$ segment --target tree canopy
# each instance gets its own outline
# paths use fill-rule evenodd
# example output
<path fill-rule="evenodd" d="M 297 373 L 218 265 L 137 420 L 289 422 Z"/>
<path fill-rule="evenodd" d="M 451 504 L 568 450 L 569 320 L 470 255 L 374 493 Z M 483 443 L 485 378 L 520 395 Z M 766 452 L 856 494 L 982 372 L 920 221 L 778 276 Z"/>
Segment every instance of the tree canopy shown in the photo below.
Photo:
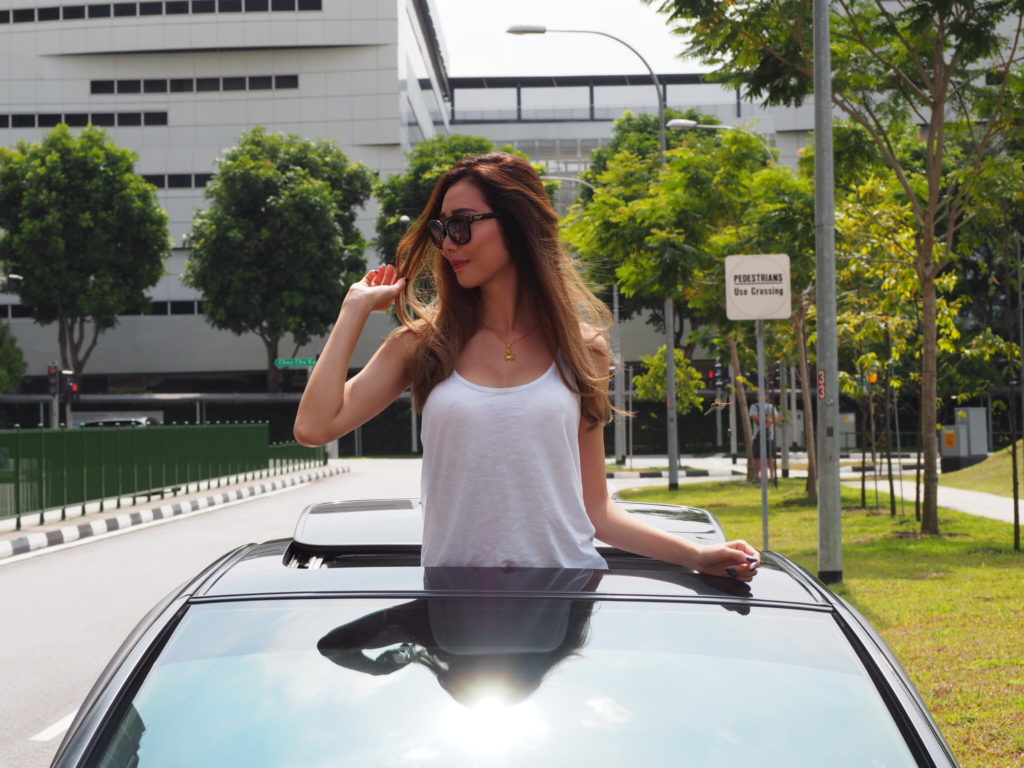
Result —
<path fill-rule="evenodd" d="M 37 143 L 20 142 L 15 148 L 0 148 L 0 259 L 8 270 L 24 277 L 15 288 L 22 304 L 30 307 L 37 324 L 57 323 L 61 365 L 81 374 L 102 333 L 115 326 L 120 313 L 144 311 L 150 303 L 145 292 L 159 281 L 170 246 L 166 213 L 158 205 L 155 188 L 133 172 L 136 154 L 115 144 L 100 127 L 85 127 L 77 136 L 62 124 Z"/>
<path fill-rule="evenodd" d="M 26 364 L 23 355 L 14 338 L 7 323 L 0 322 L 0 394 L 15 392 L 19 387 L 26 368 Z"/>
<path fill-rule="evenodd" d="M 348 285 L 361 278 L 367 266 L 363 254 L 366 242 L 356 225 L 357 211 L 371 195 L 373 173 L 361 164 L 351 163 L 341 150 L 328 141 L 304 139 L 294 135 L 274 134 L 259 126 L 241 137 L 238 145 L 226 152 L 205 192 L 210 207 L 196 215 L 188 240 L 193 252 L 185 270 L 185 282 L 203 292 L 205 318 L 215 327 L 240 335 L 254 332 L 264 343 L 267 353 L 267 390 L 278 391 L 281 377 L 274 366 L 280 340 L 289 333 L 299 346 L 324 333 L 335 318 Z"/>
<path fill-rule="evenodd" d="M 938 324 L 939 320 L 938 279 L 944 270 L 965 254 L 958 241 L 972 202 L 970 179 L 980 171 L 987 158 L 1004 150 L 1014 90 L 1024 18 L 1024 0 L 944 0 L 884 2 L 839 0 L 831 5 L 832 102 L 865 131 L 879 158 L 887 166 L 912 217 L 913 266 L 921 308 L 921 437 L 924 448 L 924 500 L 921 531 L 938 534 L 937 489 Z M 812 2 L 773 0 L 721 3 L 704 0 L 660 0 L 659 7 L 691 41 L 687 53 L 714 67 L 711 78 L 742 89 L 747 98 L 770 104 L 800 105 L 812 88 Z M 904 140 L 907 126 L 919 126 L 913 149 Z"/>

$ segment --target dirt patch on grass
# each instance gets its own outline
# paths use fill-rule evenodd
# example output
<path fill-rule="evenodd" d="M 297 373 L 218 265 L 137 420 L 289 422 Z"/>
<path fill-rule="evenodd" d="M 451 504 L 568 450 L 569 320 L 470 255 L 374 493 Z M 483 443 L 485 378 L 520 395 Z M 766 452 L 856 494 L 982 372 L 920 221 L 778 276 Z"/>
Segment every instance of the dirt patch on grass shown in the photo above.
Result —
<path fill-rule="evenodd" d="M 970 534 L 966 533 L 954 532 L 936 534 L 926 534 L 919 531 L 894 531 L 893 534 L 896 538 L 903 539 L 911 539 L 915 540 L 919 539 L 940 538 L 944 539 L 965 538 L 971 538 Z"/>

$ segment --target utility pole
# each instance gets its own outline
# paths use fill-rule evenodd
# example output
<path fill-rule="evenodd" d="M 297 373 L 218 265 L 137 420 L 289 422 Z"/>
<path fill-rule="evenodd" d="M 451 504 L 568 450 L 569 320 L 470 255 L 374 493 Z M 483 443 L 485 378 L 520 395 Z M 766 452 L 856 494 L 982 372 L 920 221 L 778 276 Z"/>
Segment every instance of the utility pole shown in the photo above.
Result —
<path fill-rule="evenodd" d="M 839 406 L 834 204 L 834 185 L 830 33 L 830 0 L 813 0 L 813 62 L 815 141 L 815 206 L 816 292 L 818 334 L 817 353 L 819 370 L 817 442 L 819 519 L 819 578 L 826 583 L 842 582 L 842 544 L 839 472 Z"/>

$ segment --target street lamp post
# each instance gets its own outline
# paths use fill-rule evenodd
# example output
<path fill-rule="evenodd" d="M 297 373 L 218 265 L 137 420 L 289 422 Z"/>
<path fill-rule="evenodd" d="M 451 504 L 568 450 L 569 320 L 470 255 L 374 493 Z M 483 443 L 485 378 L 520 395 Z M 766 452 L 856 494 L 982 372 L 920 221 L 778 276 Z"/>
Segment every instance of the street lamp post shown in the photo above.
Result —
<path fill-rule="evenodd" d="M 669 470 L 668 490 L 678 490 L 678 435 L 676 405 L 676 383 L 674 361 L 675 344 L 674 335 L 674 307 L 671 297 L 666 297 L 663 310 L 666 335 L 666 387 L 667 451 Z M 657 92 L 660 167 L 664 169 L 666 165 L 665 104 L 664 92 L 660 81 L 649 63 L 638 51 L 625 41 L 611 34 L 596 30 L 572 29 L 549 29 L 543 26 L 517 25 L 505 30 L 511 34 L 543 34 L 550 33 L 593 34 L 608 38 L 626 47 L 640 59 L 649 73 Z"/>

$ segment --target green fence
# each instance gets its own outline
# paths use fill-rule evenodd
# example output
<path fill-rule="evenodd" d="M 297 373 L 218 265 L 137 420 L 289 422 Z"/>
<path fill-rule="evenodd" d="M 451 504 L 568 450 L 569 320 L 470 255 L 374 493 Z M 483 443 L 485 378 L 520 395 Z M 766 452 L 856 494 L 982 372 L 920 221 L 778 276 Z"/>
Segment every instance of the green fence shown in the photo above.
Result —
<path fill-rule="evenodd" d="M 326 461 L 326 453 L 323 447 L 314 448 L 303 446 L 297 443 L 270 444 L 268 456 L 270 471 L 275 474 L 285 471 L 291 471 L 323 465 Z"/>
<path fill-rule="evenodd" d="M 189 485 L 207 481 L 220 483 L 228 478 L 274 474 L 326 463 L 324 449 L 312 449 L 297 445 L 270 445 L 266 423 L 77 429 L 20 429 L 0 431 L 0 518 L 16 517 L 19 529 L 22 516 L 57 509 L 99 501 L 102 508 L 111 498 L 119 507 L 123 498 L 172 494 L 188 490 Z"/>

